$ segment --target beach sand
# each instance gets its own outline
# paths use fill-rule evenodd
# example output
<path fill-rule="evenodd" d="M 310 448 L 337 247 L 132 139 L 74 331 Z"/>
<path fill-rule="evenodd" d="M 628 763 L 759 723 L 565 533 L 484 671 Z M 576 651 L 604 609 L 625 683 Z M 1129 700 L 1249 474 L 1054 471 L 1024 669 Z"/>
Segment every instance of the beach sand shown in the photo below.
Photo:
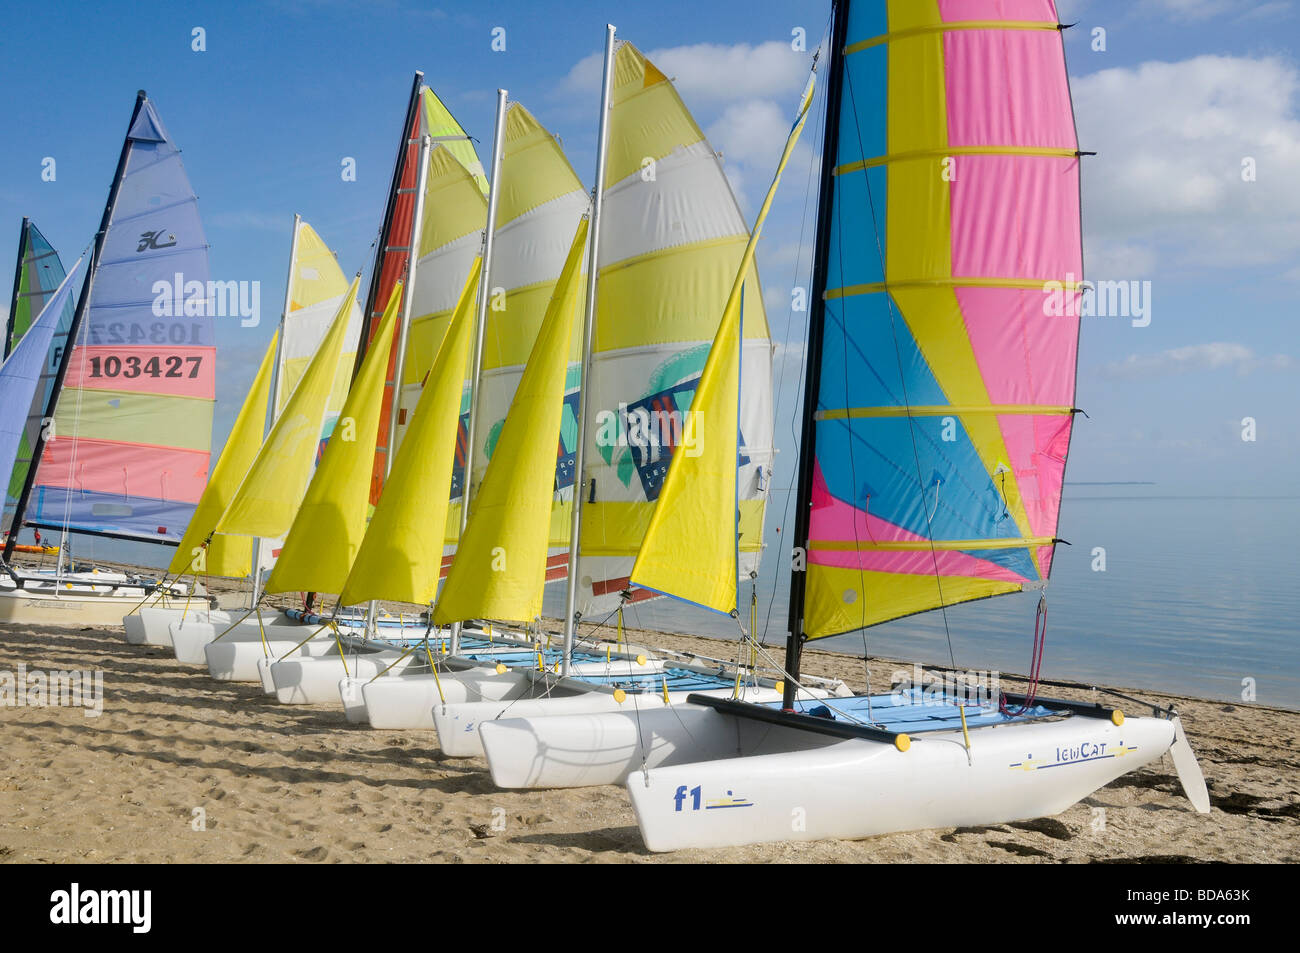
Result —
<path fill-rule="evenodd" d="M 340 708 L 281 706 L 254 685 L 215 682 L 202 669 L 182 667 L 167 650 L 125 644 L 121 630 L 0 627 L 0 671 L 98 669 L 104 672 L 103 712 L 98 718 L 72 707 L 0 707 L 0 862 L 744 862 L 1300 862 L 1300 712 L 1139 692 L 1145 698 L 1176 705 L 1206 774 L 1214 810 L 1198 816 L 1182 796 L 1168 758 L 1113 783 L 1057 817 L 983 828 L 940 829 L 845 841 L 780 844 L 656 855 L 643 848 L 626 791 L 613 786 L 573 790 L 505 791 L 494 789 L 483 761 L 446 759 L 435 749 L 433 732 L 382 732 L 347 724 Z M 863 660 L 809 650 L 805 671 L 841 677 L 859 691 L 865 682 Z M 734 646 L 713 640 L 630 631 L 631 640 L 722 657 Z M 886 690 L 893 662 L 872 662 L 873 688 Z M 1092 699 L 1092 693 L 1053 687 L 1044 694 Z"/>

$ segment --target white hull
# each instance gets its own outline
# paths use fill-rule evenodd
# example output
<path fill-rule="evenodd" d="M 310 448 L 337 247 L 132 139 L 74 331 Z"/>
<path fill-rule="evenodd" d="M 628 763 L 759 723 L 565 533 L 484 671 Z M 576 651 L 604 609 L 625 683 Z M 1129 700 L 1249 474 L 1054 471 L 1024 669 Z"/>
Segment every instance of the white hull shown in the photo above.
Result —
<path fill-rule="evenodd" d="M 189 621 L 229 625 L 233 620 L 229 612 L 210 609 L 205 600 L 197 600 L 187 607 L 183 605 L 153 606 L 142 607 L 139 612 L 122 618 L 127 643 L 173 647 L 170 625 Z"/>
<path fill-rule="evenodd" d="M 336 647 L 331 654 L 315 657 L 300 657 L 296 655 L 284 660 L 271 663 L 269 668 L 278 701 L 287 704 L 338 705 L 340 701 L 339 682 L 346 677 L 365 679 L 373 678 L 388 668 L 390 674 L 398 673 L 416 659 L 414 651 L 403 656 L 400 649 L 355 649 L 345 647 L 346 655 L 340 658 Z"/>
<path fill-rule="evenodd" d="M 125 588 L 112 591 L 109 587 L 77 582 L 56 586 L 52 583 L 27 583 L 17 588 L 7 576 L 0 576 L 0 624 L 88 626 L 119 626 L 124 616 L 146 599 L 146 591 L 142 588 Z"/>
<path fill-rule="evenodd" d="M 697 708 L 685 703 L 690 694 L 731 699 L 733 687 L 705 690 L 669 691 L 667 705 L 661 693 L 627 694 L 621 703 L 612 693 L 598 690 L 567 694 L 563 691 L 534 698 L 521 694 L 502 703 L 493 701 L 435 706 L 433 718 L 444 754 L 455 757 L 487 756 L 492 761 L 481 731 L 510 723 L 510 733 L 502 736 L 496 755 L 503 777 L 517 782 L 536 773 L 536 780 L 529 783 L 496 783 L 502 787 L 563 787 L 621 783 L 627 777 L 627 764 L 638 749 L 636 725 L 653 732 L 649 724 L 660 725 L 671 734 L 680 730 L 679 713 Z M 756 703 L 779 701 L 783 694 L 774 687 L 744 686 L 740 700 Z M 570 770 L 575 758 L 580 761 L 589 753 L 595 760 L 576 773 Z M 826 697 L 827 691 L 811 690 L 800 693 L 803 699 Z M 560 726 L 558 731 L 550 730 L 553 722 Z"/>
<path fill-rule="evenodd" d="M 207 643 L 203 648 L 209 675 L 219 681 L 256 682 L 260 680 L 259 663 L 268 659 L 268 664 L 290 654 L 308 656 L 322 655 L 335 647 L 334 637 L 316 636 L 305 643 L 301 642 L 313 630 L 301 625 L 301 633 L 291 641 L 283 638 L 278 630 L 272 639 L 270 632 L 265 643 L 260 639 L 233 639 L 229 637 Z"/>
<path fill-rule="evenodd" d="M 345 679 L 338 685 L 347 712 L 351 710 L 350 720 L 369 723 L 372 728 L 387 730 L 430 730 L 434 728 L 433 710 L 444 698 L 453 703 L 486 700 L 499 700 L 511 693 L 525 690 L 532 684 L 528 673 L 512 670 L 498 674 L 490 667 L 475 667 L 453 672 L 441 670 L 437 679 L 426 671 L 373 680 Z M 360 705 L 356 700 L 359 693 Z"/>
<path fill-rule="evenodd" d="M 633 772 L 626 782 L 646 846 L 652 851 L 731 846 L 777 841 L 855 838 L 908 830 L 993 824 L 1057 814 L 1117 777 L 1157 760 L 1175 739 L 1173 722 L 1154 718 L 1130 718 L 1119 727 L 1106 720 L 1076 716 L 1059 721 L 1018 723 L 974 730 L 969 761 L 960 730 L 914 735 L 910 751 L 900 751 L 887 742 L 845 740 L 711 712 L 702 748 L 730 744 L 745 756 L 684 762 L 672 757 L 658 767 Z"/>
<path fill-rule="evenodd" d="M 504 710 L 499 706 L 500 718 L 482 717 L 477 732 L 495 784 L 502 788 L 562 788 L 624 783 L 632 771 L 668 764 L 737 756 L 739 749 L 735 730 L 721 727 L 720 716 L 710 708 L 685 703 L 686 693 L 669 693 L 672 705 L 665 708 L 662 697 L 631 696 L 621 705 L 612 705 L 603 699 L 584 708 L 560 699 L 525 700 Z M 744 699 L 755 702 L 779 699 L 774 689 L 749 690 Z M 730 698 L 730 691 L 699 693 Z"/>

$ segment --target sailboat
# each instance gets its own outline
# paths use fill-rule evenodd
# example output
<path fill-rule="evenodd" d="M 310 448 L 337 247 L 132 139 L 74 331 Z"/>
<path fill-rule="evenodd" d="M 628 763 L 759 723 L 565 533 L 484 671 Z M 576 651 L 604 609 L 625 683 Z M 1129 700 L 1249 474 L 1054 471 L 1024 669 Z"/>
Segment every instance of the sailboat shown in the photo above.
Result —
<path fill-rule="evenodd" d="M 7 359 L 40 315 L 67 276 L 58 253 L 32 221 L 24 216 L 20 230 L 14 284 L 3 342 L 3 358 Z M 47 352 L 48 358 L 40 374 L 20 436 L 4 499 L 5 517 L 15 505 L 33 458 L 32 454 L 58 370 L 59 359 L 66 346 L 67 334 L 74 312 L 75 296 L 68 295 L 58 313 Z M 57 547 L 42 546 L 37 538 L 34 545 L 17 544 L 14 551 L 53 556 Z M 9 409 L 20 405 L 10 402 Z"/>
<path fill-rule="evenodd" d="M 254 598 L 259 588 L 261 573 L 273 566 L 280 541 L 248 536 L 214 535 L 216 524 L 225 512 L 260 451 L 271 426 L 279 419 L 349 290 L 349 284 L 327 244 L 309 223 L 294 215 L 285 298 L 281 319 L 169 568 L 170 576 L 251 578 Z M 202 646 L 209 625 L 219 630 L 237 622 L 241 613 L 181 602 L 171 605 L 153 603 L 122 619 L 128 641 L 171 647 L 181 662 L 203 663 Z M 361 326 L 361 308 L 353 302 L 348 325 L 321 422 L 321 441 L 327 439 L 339 414 L 350 377 Z M 171 632 L 173 626 L 189 627 L 178 643 Z M 303 443 L 304 455 L 314 455 L 313 445 Z"/>
<path fill-rule="evenodd" d="M 1072 702 L 993 689 L 988 697 L 902 685 L 891 693 L 805 702 L 794 697 L 804 643 L 955 603 L 1044 587 L 1050 573 L 1073 405 L 1078 324 L 1044 314 L 1043 289 L 1083 274 L 1078 209 L 1079 165 L 1059 23 L 1049 0 L 1036 4 L 1036 18 L 1000 16 L 998 8 L 969 21 L 937 7 L 839 0 L 833 19 L 802 443 L 784 699 L 767 705 L 693 695 L 668 718 L 652 712 L 630 726 L 606 714 L 579 724 L 540 719 L 483 726 L 484 736 L 511 734 L 514 781 L 533 784 L 521 760 L 528 750 L 600 768 L 619 762 L 646 846 L 655 851 L 874 834 L 924 828 L 1000 823 L 1058 813 L 1107 783 L 1170 753 L 1192 805 L 1209 810 L 1205 786 L 1175 711 L 1152 705 L 1150 715 L 1132 716 L 1109 704 Z M 667 512 L 647 534 L 633 579 L 661 579 L 664 559 L 676 558 L 686 579 L 709 578 L 691 554 L 726 542 L 693 540 L 680 524 L 690 505 Z M 738 361 L 734 344 L 718 335 L 709 367 L 725 381 Z M 669 473 L 683 503 L 712 491 Z M 1035 675 L 1041 662 L 1044 594 L 1036 623 Z M 699 409 L 726 417 L 724 400 Z M 692 591 L 670 582 L 670 596 Z"/>
<path fill-rule="evenodd" d="M 10 564 L 21 525 L 175 546 L 207 481 L 216 359 L 206 246 L 194 196 L 177 149 L 143 90 L 137 96 L 83 284 L 49 392 L 27 469 L 17 494 L 4 561 Z M 0 611 L 7 620 L 72 624 L 115 624 L 125 611 L 159 589 L 154 581 L 119 573 L 56 573 L 57 583 L 10 568 L 8 581 L 0 587 Z"/>
<path fill-rule="evenodd" d="M 771 349 L 756 271 L 735 282 L 750 236 L 717 157 L 668 78 L 630 42 L 616 48 L 612 30 L 608 32 L 602 127 L 592 259 L 597 264 L 589 272 L 580 435 L 575 467 L 584 475 L 581 505 L 572 524 L 565 641 L 551 672 L 538 672 L 522 666 L 498 678 L 480 678 L 463 689 L 451 682 L 433 706 L 432 717 L 443 753 L 457 757 L 484 754 L 479 726 L 497 718 L 671 707 L 693 692 L 773 701 L 781 696 L 780 678 L 754 673 L 746 656 L 733 661 L 677 657 L 646 651 L 639 665 L 610 665 L 574 655 L 577 618 L 657 595 L 654 589 L 634 585 L 628 575 L 672 459 L 697 455 L 688 409 L 730 290 L 751 319 L 742 340 L 744 386 L 737 385 L 745 450 L 726 467 L 740 519 L 737 543 L 744 572 L 757 571 L 772 450 Z M 809 679 L 803 691 L 812 698 L 847 690 L 836 680 Z"/>

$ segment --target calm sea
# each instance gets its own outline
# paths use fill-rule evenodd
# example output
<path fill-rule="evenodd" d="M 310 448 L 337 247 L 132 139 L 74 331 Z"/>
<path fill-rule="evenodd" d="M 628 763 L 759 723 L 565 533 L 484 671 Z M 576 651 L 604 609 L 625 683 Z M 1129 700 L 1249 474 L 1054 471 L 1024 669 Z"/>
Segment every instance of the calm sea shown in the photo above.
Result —
<path fill-rule="evenodd" d="M 1300 527 L 1300 498 L 1235 498 L 1172 495 L 1152 486 L 1079 486 L 1067 488 L 1059 534 L 1073 545 L 1058 547 L 1048 598 L 1049 620 L 1043 677 L 1166 691 L 1226 701 L 1249 700 L 1249 689 L 1260 704 L 1300 709 L 1300 599 L 1293 550 Z M 932 612 L 865 630 L 869 654 L 943 665 L 949 664 L 949 638 L 958 667 L 1022 673 L 1028 670 L 1037 594 L 1018 594 L 951 607 L 944 614 Z M 774 645 L 784 642 L 789 579 L 783 546 L 774 532 L 781 520 L 773 512 L 767 558 L 758 582 L 760 635 Z M 737 630 L 730 619 L 666 599 L 628 608 L 625 620 L 632 626 L 734 638 Z M 171 556 L 168 548 L 84 539 L 79 540 L 79 554 L 157 566 Z M 862 655 L 864 632 L 825 640 L 817 646 Z M 546 614 L 562 614 L 563 592 L 553 585 L 547 592 Z M 1094 552 L 1104 548 L 1104 572 Z"/>

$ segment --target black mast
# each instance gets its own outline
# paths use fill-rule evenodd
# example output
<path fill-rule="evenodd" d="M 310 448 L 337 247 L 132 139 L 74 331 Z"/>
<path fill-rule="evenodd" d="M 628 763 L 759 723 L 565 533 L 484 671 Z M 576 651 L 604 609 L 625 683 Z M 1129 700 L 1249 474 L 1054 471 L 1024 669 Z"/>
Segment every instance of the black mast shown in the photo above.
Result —
<path fill-rule="evenodd" d="M 785 664 L 786 676 L 783 693 L 783 709 L 793 710 L 798 688 L 796 682 L 800 671 L 808 556 L 807 548 L 811 507 L 811 489 L 815 458 L 815 417 L 820 387 L 822 342 L 825 322 L 824 294 L 829 262 L 829 243 L 832 220 L 834 178 L 841 107 L 844 50 L 849 16 L 849 0 L 835 0 L 831 33 L 826 112 L 822 150 L 818 213 L 806 358 L 807 362 L 800 450 L 796 516 L 793 545 L 802 549 L 802 559 L 792 564 L 789 625 Z"/>
<path fill-rule="evenodd" d="M 96 234 L 92 255 L 69 330 L 44 415 L 44 420 L 52 420 L 89 301 L 101 253 L 130 154 L 132 141 L 130 135 L 147 96 L 144 90 L 139 89 L 99 228 Z M 46 429 L 44 425 L 39 429 L 32 453 L 32 458 L 17 504 L 3 556 L 6 563 L 11 560 L 37 473 L 45 442 Z"/>
<path fill-rule="evenodd" d="M 31 220 L 24 216 L 20 230 L 14 281 L 3 345 L 3 358 L 7 359 L 12 350 L 17 305 L 19 301 L 24 253 Z"/>
<path fill-rule="evenodd" d="M 363 314 L 363 322 L 354 364 L 353 379 L 358 373 L 368 347 L 374 318 L 382 314 L 382 310 L 376 312 L 376 301 L 385 258 L 389 250 L 388 246 L 401 180 L 409 154 L 412 127 L 418 112 L 423 76 L 423 71 L 416 71 L 414 77 L 389 191 L 383 220 L 378 241 Z M 394 399 L 398 399 L 400 391 L 400 382 L 395 382 Z M 408 254 L 416 254 L 416 249 L 411 249 Z"/>

